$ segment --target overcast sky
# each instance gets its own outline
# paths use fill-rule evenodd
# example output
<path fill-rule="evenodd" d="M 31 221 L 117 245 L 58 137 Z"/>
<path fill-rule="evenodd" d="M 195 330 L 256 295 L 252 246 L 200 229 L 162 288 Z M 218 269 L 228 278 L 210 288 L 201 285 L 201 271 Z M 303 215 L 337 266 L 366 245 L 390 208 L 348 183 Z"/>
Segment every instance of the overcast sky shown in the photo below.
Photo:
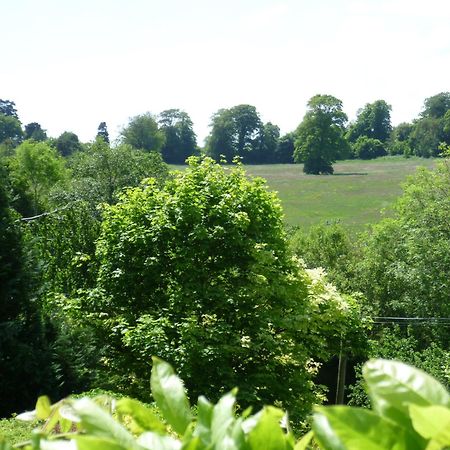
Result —
<path fill-rule="evenodd" d="M 101 120 L 107 123 L 110 134 L 114 137 L 132 116 L 149 111 L 155 114 L 170 108 L 183 109 L 191 116 L 200 144 L 208 133 L 211 115 L 219 109 L 245 103 L 255 105 L 263 121 L 277 123 L 283 133 L 294 130 L 303 117 L 308 99 L 317 93 L 334 95 L 343 101 L 344 109 L 351 119 L 355 117 L 357 109 L 378 99 L 383 99 L 392 105 L 393 124 L 414 119 L 420 112 L 425 98 L 443 91 L 450 91 L 450 0 L 102 0 L 0 0 L 0 98 L 15 101 L 22 124 L 38 121 L 51 137 L 72 130 L 84 141 L 93 140 Z"/>

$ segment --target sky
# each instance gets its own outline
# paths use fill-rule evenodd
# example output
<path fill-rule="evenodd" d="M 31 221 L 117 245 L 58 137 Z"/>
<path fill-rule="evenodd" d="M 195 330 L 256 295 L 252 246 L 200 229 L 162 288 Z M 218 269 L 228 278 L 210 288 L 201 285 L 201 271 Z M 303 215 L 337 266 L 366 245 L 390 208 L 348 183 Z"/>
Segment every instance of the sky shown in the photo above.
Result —
<path fill-rule="evenodd" d="M 177 108 L 186 111 L 192 118 L 200 146 L 208 134 L 212 114 L 220 109 L 242 104 L 254 104 L 264 122 L 271 122 L 279 126 L 283 134 L 294 130 L 303 118 L 309 98 L 317 94 L 329 94 L 341 99 L 348 117 L 354 121 L 358 109 L 378 99 L 386 100 L 392 107 L 391 119 L 394 125 L 415 119 L 422 109 L 425 98 L 450 89 L 450 0 L 111 0 L 0 0 L 0 98 L 15 101 L 21 123 L 39 122 L 50 136 L 56 137 L 64 131 L 74 131 L 84 143 L 94 139 L 100 122 L 106 122 L 111 137 L 115 139 L 131 117 L 148 112 L 156 115 L 166 109 Z"/>

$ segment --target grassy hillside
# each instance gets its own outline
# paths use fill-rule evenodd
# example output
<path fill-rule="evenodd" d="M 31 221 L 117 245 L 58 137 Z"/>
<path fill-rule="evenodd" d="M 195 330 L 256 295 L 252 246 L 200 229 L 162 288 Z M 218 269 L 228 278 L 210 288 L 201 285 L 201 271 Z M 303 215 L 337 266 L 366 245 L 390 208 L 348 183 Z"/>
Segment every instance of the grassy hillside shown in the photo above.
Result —
<path fill-rule="evenodd" d="M 418 166 L 433 167 L 435 160 L 414 158 L 409 159 L 390 157 L 367 161 L 355 160 L 338 162 L 334 166 L 335 174 L 326 176 L 305 175 L 302 171 L 302 165 L 269 165 L 247 166 L 247 170 L 250 174 L 263 177 L 267 180 L 269 187 L 277 191 L 282 202 L 287 224 L 294 226 L 308 226 L 330 220 L 338 220 L 343 224 L 355 230 L 361 230 L 365 224 L 377 222 L 382 217 L 381 210 L 387 209 L 386 214 L 392 202 L 402 193 L 401 184 L 409 175 L 413 174 Z"/>

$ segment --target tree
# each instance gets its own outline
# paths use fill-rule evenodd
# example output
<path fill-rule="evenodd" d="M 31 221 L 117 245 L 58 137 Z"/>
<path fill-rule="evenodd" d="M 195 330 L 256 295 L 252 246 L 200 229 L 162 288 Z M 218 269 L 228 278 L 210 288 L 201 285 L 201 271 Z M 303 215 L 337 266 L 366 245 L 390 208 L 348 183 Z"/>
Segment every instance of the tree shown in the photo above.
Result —
<path fill-rule="evenodd" d="M 348 153 L 349 148 L 347 142 L 344 138 L 344 129 L 347 118 L 346 114 L 342 111 L 342 102 L 336 98 L 330 95 L 316 95 L 309 100 L 308 105 L 308 110 L 302 122 L 296 130 L 296 135 L 294 157 L 295 162 L 304 162 L 303 171 L 308 174 L 329 174 L 333 173 L 332 163 L 337 159 Z"/>
<path fill-rule="evenodd" d="M 66 131 L 61 134 L 56 140 L 56 147 L 61 156 L 68 156 L 82 149 L 82 147 L 78 137 L 75 133 Z"/>
<path fill-rule="evenodd" d="M 12 117 L 18 120 L 17 110 L 16 109 L 15 104 L 13 101 L 0 99 L 0 114 Z"/>
<path fill-rule="evenodd" d="M 439 153 L 439 145 L 444 140 L 443 119 L 441 119 L 430 117 L 425 117 L 418 120 L 413 124 L 413 128 L 409 137 L 408 142 L 412 150 L 414 155 L 427 158 L 437 156 Z"/>
<path fill-rule="evenodd" d="M 255 147 L 248 155 L 246 159 L 247 163 L 260 164 L 271 163 L 275 162 L 276 154 L 277 147 L 280 135 L 280 130 L 278 126 L 269 122 L 263 125 L 261 133 L 261 139 L 259 147 L 255 146 Z"/>
<path fill-rule="evenodd" d="M 20 224 L 20 216 L 11 209 L 9 195 L 6 189 L 9 183 L 6 169 L 0 163 L 0 331 L 0 396 L 2 400 L 0 404 L 0 417 L 7 417 L 12 413 L 32 407 L 37 396 L 44 390 L 49 391 L 52 377 L 50 371 L 50 359 L 45 340 L 44 332 L 36 302 L 33 297 L 36 295 L 35 286 L 27 256 L 28 251 Z"/>
<path fill-rule="evenodd" d="M 356 141 L 353 146 L 354 154 L 356 158 L 365 159 L 373 159 L 382 156 L 386 156 L 387 152 L 384 145 L 380 140 L 372 138 L 362 135 Z"/>
<path fill-rule="evenodd" d="M 378 100 L 374 102 L 366 104 L 364 108 L 358 111 L 356 122 L 350 125 L 347 135 L 350 142 L 355 142 L 359 137 L 364 136 L 370 138 L 377 139 L 383 143 L 387 141 L 391 133 L 392 129 L 390 117 L 391 106 L 387 104 L 384 100 Z"/>
<path fill-rule="evenodd" d="M 23 136 L 23 132 L 19 121 L 15 116 L 9 115 L 0 114 L 0 144 L 4 144 L 9 149 L 16 147 L 21 141 Z"/>
<path fill-rule="evenodd" d="M 138 115 L 130 119 L 129 124 L 121 131 L 122 141 L 136 149 L 147 151 L 160 151 L 164 143 L 164 134 L 158 127 L 158 125 L 155 119 L 150 113 L 147 113 L 142 115 Z"/>
<path fill-rule="evenodd" d="M 275 153 L 275 161 L 278 163 L 285 163 L 289 164 L 294 163 L 293 155 L 295 148 L 294 141 L 295 143 L 295 137 L 294 133 L 288 133 L 279 139 Z"/>
<path fill-rule="evenodd" d="M 158 355 L 171 361 L 182 374 L 192 399 L 202 392 L 212 400 L 235 385 L 239 387 L 241 404 L 257 405 L 275 400 L 299 415 L 306 414 L 315 395 L 310 390 L 312 376 L 305 364 L 313 355 L 325 359 L 338 350 L 342 336 L 347 336 L 350 323 L 359 323 L 352 302 L 327 285 L 320 272 L 307 272 L 299 262 L 291 257 L 284 229 L 281 207 L 274 194 L 267 190 L 262 179 L 249 179 L 241 167 L 228 170 L 208 159 L 191 158 L 187 170 L 178 173 L 160 189 L 151 179 L 143 187 L 127 190 L 117 204 L 106 209 L 97 251 L 100 266 L 97 288 L 85 303 L 107 346 L 105 364 L 122 388 L 139 392 L 147 385 L 146 376 L 150 355 Z"/>
<path fill-rule="evenodd" d="M 185 164 L 187 157 L 197 154 L 197 147 L 196 136 L 193 130 L 193 124 L 188 114 L 178 109 L 172 109 L 161 112 L 159 119 L 160 130 L 164 133 L 165 138 L 165 142 L 161 150 L 164 161 L 171 164 Z"/>
<path fill-rule="evenodd" d="M 15 154 L 10 161 L 11 176 L 13 183 L 18 189 L 31 196 L 32 202 L 32 212 L 35 214 L 43 210 L 47 202 L 47 197 L 50 190 L 56 183 L 65 179 L 67 175 L 64 161 L 51 146 L 43 142 L 25 141 L 16 149 Z"/>
<path fill-rule="evenodd" d="M 156 152 L 146 152 L 134 149 L 129 145 L 123 144 L 111 147 L 100 137 L 94 143 L 87 145 L 85 151 L 77 153 L 70 163 L 72 169 L 73 177 L 71 188 L 67 191 L 59 194 L 71 198 L 80 198 L 87 201 L 94 206 L 100 203 L 114 204 L 117 199 L 117 194 L 124 188 L 138 186 L 144 178 L 153 177 L 162 184 L 168 175 L 167 167 L 163 162 L 160 154 Z"/>
<path fill-rule="evenodd" d="M 421 118 L 428 118 L 439 119 L 443 117 L 448 110 L 450 110 L 450 92 L 442 92 L 440 93 L 428 98 L 424 102 L 424 108 L 421 114 Z"/>
<path fill-rule="evenodd" d="M 41 125 L 37 122 L 33 122 L 26 125 L 25 124 L 24 138 L 25 140 L 32 139 L 36 141 L 45 141 L 47 138 L 46 131 L 42 129 Z"/>
<path fill-rule="evenodd" d="M 384 220 L 375 227 L 370 235 L 364 237 L 363 253 L 359 259 L 358 270 L 358 285 L 354 287 L 365 294 L 370 302 L 376 309 L 376 313 L 383 316 L 418 317 L 450 317 L 450 306 L 448 299 L 450 295 L 450 285 L 448 277 L 450 270 L 450 169 L 448 161 L 443 161 L 432 171 L 422 169 L 404 186 L 404 193 L 395 206 L 396 215 L 392 218 Z M 445 337 L 444 342 L 448 345 L 448 333 L 444 329 L 439 333 Z M 422 345 L 426 345 L 426 341 L 422 340 Z"/>
<path fill-rule="evenodd" d="M 98 138 L 100 137 L 101 138 L 108 144 L 110 143 L 109 136 L 109 134 L 107 128 L 106 122 L 101 122 L 98 127 L 98 129 L 96 137 Z"/>
<path fill-rule="evenodd" d="M 224 155 L 229 163 L 236 156 L 242 157 L 244 161 L 253 162 L 260 159 L 258 155 L 262 150 L 263 125 L 255 107 L 250 105 L 242 104 L 233 107 L 229 109 L 221 109 L 212 118 L 212 128 L 207 145 L 207 153 L 216 160 L 220 160 L 220 155 Z"/>
<path fill-rule="evenodd" d="M 221 160 L 222 155 L 226 161 L 231 162 L 237 154 L 237 152 L 234 140 L 235 132 L 235 124 L 230 110 L 226 109 L 221 109 L 213 115 L 211 124 L 212 130 L 206 141 L 206 153 L 217 161 Z"/>

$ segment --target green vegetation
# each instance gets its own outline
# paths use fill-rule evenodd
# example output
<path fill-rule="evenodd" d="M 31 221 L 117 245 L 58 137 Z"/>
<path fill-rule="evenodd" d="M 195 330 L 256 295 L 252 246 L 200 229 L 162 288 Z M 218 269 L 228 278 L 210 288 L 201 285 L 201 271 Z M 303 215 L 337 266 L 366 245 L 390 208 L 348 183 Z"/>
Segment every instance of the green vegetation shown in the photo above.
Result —
<path fill-rule="evenodd" d="M 154 358 L 151 379 L 151 390 L 156 406 L 149 406 L 131 398 L 114 399 L 105 397 L 73 399 L 66 399 L 52 405 L 47 397 L 39 397 L 34 411 L 18 416 L 23 420 L 41 420 L 45 423 L 21 444 L 23 448 L 37 450 L 49 448 L 63 450 L 75 443 L 76 448 L 130 450 L 173 450 L 183 448 L 203 450 L 210 449 L 261 450 L 298 450 L 312 448 L 327 450 L 345 449 L 352 450 L 368 449 L 389 450 L 393 448 L 401 450 L 447 449 L 450 444 L 450 394 L 434 379 L 425 373 L 401 363 L 382 360 L 371 360 L 364 367 L 364 376 L 374 410 L 342 406 L 316 407 L 313 417 L 312 430 L 296 442 L 284 411 L 274 406 L 266 406 L 252 416 L 249 409 L 236 415 L 236 389 L 224 395 L 215 404 L 200 395 L 194 412 L 191 408 L 181 380 L 176 376 L 171 366 L 158 358 Z M 2 421 L 2 428 L 7 434 L 10 429 L 10 422 Z M 1 447 L 6 450 L 12 449 L 6 442 Z M 23 436 L 25 430 L 18 428 Z"/>
<path fill-rule="evenodd" d="M 443 392 L 436 382 L 398 363 L 373 362 L 361 369 L 365 360 L 376 357 L 399 359 L 426 370 L 445 386 L 450 384 L 448 319 L 450 291 L 450 162 L 416 158 L 449 154 L 450 124 L 447 92 L 428 98 L 418 120 L 391 129 L 389 104 L 381 100 L 366 105 L 353 124 L 347 124 L 341 101 L 329 95 L 317 95 L 310 100 L 308 113 L 296 131 L 282 136 L 277 125 L 262 122 L 255 107 L 241 104 L 213 115 L 212 133 L 205 149 L 198 149 L 190 117 L 179 109 L 137 116 L 123 129 L 121 141 L 110 143 L 106 122 L 100 122 L 95 142 L 82 143 L 74 133 L 65 132 L 57 139 L 49 137 L 37 121 L 22 127 L 13 101 L 0 100 L 0 399 L 1 417 L 31 407 L 36 397 L 45 392 L 55 400 L 75 393 L 103 389 L 136 398 L 120 400 L 112 418 L 93 401 L 63 401 L 52 408 L 48 399 L 40 396 L 36 413 L 40 421 L 49 418 L 41 432 L 33 435 L 33 448 L 47 448 L 48 431 L 79 432 L 72 436 L 81 448 L 180 448 L 180 438 L 187 449 L 223 447 L 223 438 L 234 448 L 307 448 L 313 436 L 320 448 L 390 448 L 394 439 L 398 448 L 439 448 L 446 437 L 423 422 L 425 412 L 446 418 L 445 403 L 437 406 L 431 391 Z M 337 357 L 340 369 L 337 397 L 372 410 L 317 407 L 311 433 L 295 445 L 291 431 L 282 431 L 278 423 L 285 409 L 297 430 L 307 428 L 315 405 L 333 397 Z M 170 361 L 186 382 L 187 396 L 194 401 L 200 393 L 209 396 L 192 412 L 181 384 L 168 365 L 154 358 L 152 389 L 159 411 L 140 402 L 152 402 L 146 378 L 155 355 Z M 405 408 L 394 387 L 400 378 L 429 386 L 415 395 L 406 381 L 408 401 L 418 405 Z M 170 172 L 164 160 L 182 164 L 185 157 L 197 152 L 178 172 Z M 245 407 L 258 408 L 274 403 L 252 417 Z M 306 165 L 266 164 L 291 162 L 293 157 Z M 219 165 L 223 153 L 234 165 Z M 347 359 L 350 375 L 346 380 L 342 370 Z M 302 168 L 309 173 L 335 174 L 321 177 L 302 173 Z M 346 397 L 341 387 L 353 380 Z M 11 436 L 11 421 L 2 424 Z M 371 159 L 387 151 L 391 156 Z M 381 221 L 380 209 L 388 211 Z"/>

